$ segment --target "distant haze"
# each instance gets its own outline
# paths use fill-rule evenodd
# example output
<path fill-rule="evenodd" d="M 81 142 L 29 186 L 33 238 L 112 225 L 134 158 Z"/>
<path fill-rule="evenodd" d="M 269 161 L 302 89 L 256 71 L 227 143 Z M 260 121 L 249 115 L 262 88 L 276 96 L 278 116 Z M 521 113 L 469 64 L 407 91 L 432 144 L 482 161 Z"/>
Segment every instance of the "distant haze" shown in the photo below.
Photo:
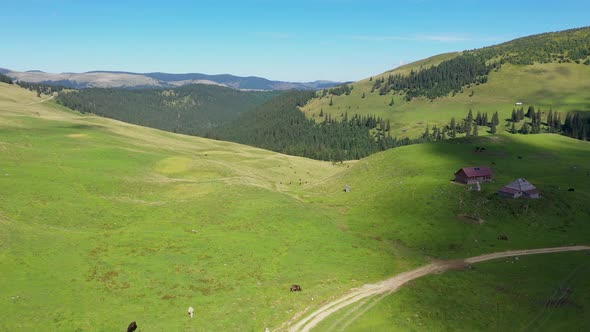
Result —
<path fill-rule="evenodd" d="M 321 89 L 341 84 L 338 82 L 325 81 L 305 82 L 291 82 L 273 81 L 259 77 L 241 77 L 227 74 L 219 75 L 210 75 L 198 73 L 177 74 L 163 73 L 135 73 L 127 72 L 95 71 L 83 73 L 48 73 L 37 70 L 32 70 L 21 72 L 8 69 L 0 69 L 0 71 L 16 80 L 35 83 L 42 83 L 52 85 L 59 85 L 71 88 L 89 88 L 93 87 L 106 88 L 154 88 L 175 87 L 190 84 L 213 84 L 243 90 L 288 90 L 293 89 L 308 90 Z"/>

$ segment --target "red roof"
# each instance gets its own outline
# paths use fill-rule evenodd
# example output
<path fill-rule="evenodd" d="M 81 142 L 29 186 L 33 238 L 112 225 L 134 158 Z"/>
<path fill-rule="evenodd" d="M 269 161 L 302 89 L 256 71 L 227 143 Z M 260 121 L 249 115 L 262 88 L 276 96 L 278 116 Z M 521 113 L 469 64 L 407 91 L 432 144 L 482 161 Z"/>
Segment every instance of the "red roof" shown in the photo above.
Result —
<path fill-rule="evenodd" d="M 492 170 L 489 167 L 485 166 L 478 166 L 476 167 L 466 167 L 462 168 L 455 173 L 456 174 L 462 171 L 466 174 L 466 176 L 470 178 L 481 177 L 491 177 L 493 174 Z"/>

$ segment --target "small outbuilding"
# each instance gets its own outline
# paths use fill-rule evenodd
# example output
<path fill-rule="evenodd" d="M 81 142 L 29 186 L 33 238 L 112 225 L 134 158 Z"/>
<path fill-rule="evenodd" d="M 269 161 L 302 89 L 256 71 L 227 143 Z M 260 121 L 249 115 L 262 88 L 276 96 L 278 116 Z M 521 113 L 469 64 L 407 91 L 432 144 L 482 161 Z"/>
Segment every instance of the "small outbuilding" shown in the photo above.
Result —
<path fill-rule="evenodd" d="M 530 199 L 539 199 L 539 192 L 536 187 L 529 182 L 525 178 L 520 178 L 500 189 L 498 192 L 502 196 L 514 198 L 523 197 Z"/>
<path fill-rule="evenodd" d="M 485 166 L 478 166 L 476 167 L 465 167 L 460 169 L 454 173 L 455 177 L 454 181 L 465 184 L 474 184 L 478 183 L 488 182 L 492 181 L 493 177 L 493 172 L 489 167 Z"/>

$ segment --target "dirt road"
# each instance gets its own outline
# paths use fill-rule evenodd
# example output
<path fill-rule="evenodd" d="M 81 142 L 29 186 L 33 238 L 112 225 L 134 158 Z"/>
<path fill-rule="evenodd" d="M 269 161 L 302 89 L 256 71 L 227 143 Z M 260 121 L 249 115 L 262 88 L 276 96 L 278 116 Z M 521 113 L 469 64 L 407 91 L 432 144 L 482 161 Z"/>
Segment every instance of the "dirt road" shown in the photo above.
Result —
<path fill-rule="evenodd" d="M 571 246 L 565 247 L 546 248 L 508 251 L 489 254 L 468 258 L 464 260 L 446 261 L 438 261 L 411 271 L 405 272 L 376 284 L 365 285 L 338 299 L 327 304 L 300 320 L 287 329 L 291 332 L 302 331 L 309 331 L 331 314 L 343 308 L 370 296 L 381 294 L 394 292 L 407 282 L 430 274 L 443 272 L 452 269 L 458 269 L 470 264 L 501 258 L 507 257 L 574 251 L 590 250 L 590 246 Z M 287 325 L 294 323 L 294 321 L 290 321 Z"/>
<path fill-rule="evenodd" d="M 53 99 L 55 96 L 56 95 L 51 95 L 50 97 L 37 101 L 26 104 L 26 105 L 30 105 L 40 103 Z"/>

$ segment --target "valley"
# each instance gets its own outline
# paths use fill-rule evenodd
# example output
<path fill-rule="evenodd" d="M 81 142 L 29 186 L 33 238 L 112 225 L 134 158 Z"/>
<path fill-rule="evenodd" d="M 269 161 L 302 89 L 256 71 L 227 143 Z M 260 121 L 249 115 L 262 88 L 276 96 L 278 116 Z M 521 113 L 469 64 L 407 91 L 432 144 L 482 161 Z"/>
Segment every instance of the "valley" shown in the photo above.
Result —
<path fill-rule="evenodd" d="M 499 1 L 490 4 L 462 1 L 229 1 L 224 2 L 186 1 L 179 2 L 17 1 L 2 3 L 3 47 L 0 53 L 0 332 L 57 331 L 234 331 L 238 332 L 359 331 L 590 331 L 590 49 L 589 2 Z"/>
<path fill-rule="evenodd" d="M 321 307 L 330 298 L 426 264 L 433 259 L 456 259 L 493 252 L 584 244 L 590 236 L 586 222 L 589 211 L 588 143 L 553 134 L 484 136 L 408 146 L 378 153 L 361 160 L 334 164 L 275 153 L 237 144 L 174 134 L 75 112 L 17 86 L 0 83 L 0 168 L 2 248 L 0 259 L 3 318 L 0 327 L 6 330 L 31 330 L 41 325 L 60 330 L 114 330 L 127 323 L 130 317 L 152 330 L 250 330 L 277 329 L 297 313 Z M 458 167 L 493 163 L 496 180 L 475 193 L 449 181 Z M 536 184 L 544 198 L 534 201 L 510 200 L 493 195 L 503 185 L 522 175 Z M 382 311 L 399 298 L 391 294 L 348 326 L 366 328 L 367 320 L 390 325 L 391 318 Z M 589 298 L 577 290 L 571 299 L 582 306 L 563 308 L 583 318 Z M 550 254 L 535 263 L 540 270 L 564 259 Z M 485 222 L 481 224 L 466 223 L 457 215 L 477 213 Z M 468 271 L 441 275 L 445 278 L 471 278 Z M 535 285 L 540 293 L 549 292 L 559 284 Z M 190 305 L 196 308 L 195 320 L 187 320 L 185 310 Z M 291 284 L 301 284 L 303 292 L 288 292 Z M 519 310 L 543 310 L 543 304 L 533 305 Z M 415 288 L 404 287 L 401 294 L 407 298 Z M 587 256 L 579 254 L 570 260 L 582 263 Z M 497 240 L 499 234 L 509 234 L 510 241 Z M 582 321 L 573 319 L 569 326 L 584 326 Z M 498 272 L 507 267 L 487 262 Z M 486 146 L 484 153 L 475 152 L 475 146 Z M 501 283 L 501 274 L 490 274 Z M 347 193 L 342 190 L 346 184 L 352 189 Z M 465 317 L 475 314 L 465 308 Z M 497 301 L 511 301 L 509 295 Z M 414 311 L 422 312 L 417 301 Z"/>

